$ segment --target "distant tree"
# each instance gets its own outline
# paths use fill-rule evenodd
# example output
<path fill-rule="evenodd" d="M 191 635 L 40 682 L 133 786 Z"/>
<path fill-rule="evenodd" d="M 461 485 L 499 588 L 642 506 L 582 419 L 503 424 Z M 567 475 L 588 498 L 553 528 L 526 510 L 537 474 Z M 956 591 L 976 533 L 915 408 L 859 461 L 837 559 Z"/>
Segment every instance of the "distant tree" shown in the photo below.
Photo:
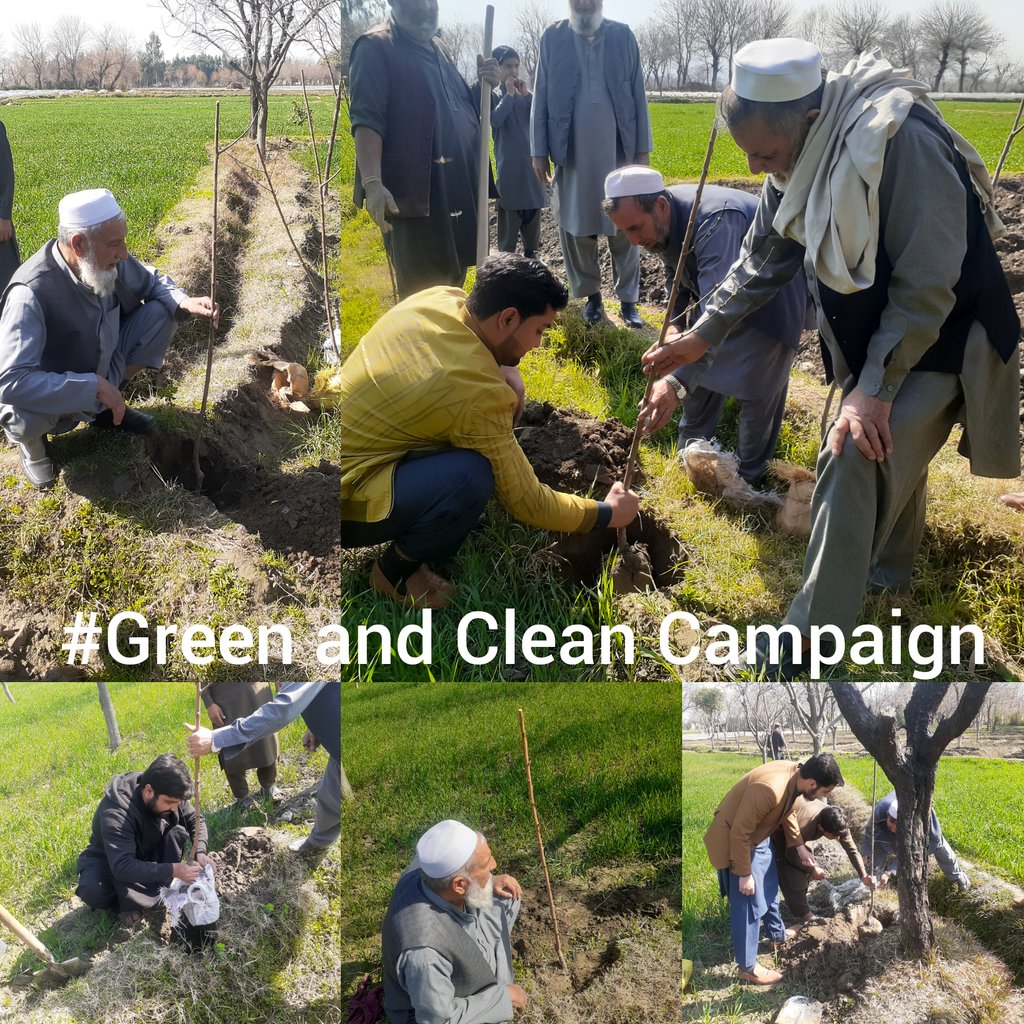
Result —
<path fill-rule="evenodd" d="M 726 78 L 731 81 L 732 71 L 732 65 L 734 54 L 751 38 L 751 16 L 752 0 L 717 0 L 725 7 L 725 29 L 724 33 L 727 57 Z"/>
<path fill-rule="evenodd" d="M 702 44 L 708 69 L 708 82 L 712 89 L 717 88 L 717 82 L 723 59 L 727 55 L 730 30 L 728 22 L 729 11 L 725 0 L 698 0 L 696 21 L 698 36 Z"/>
<path fill-rule="evenodd" d="M 440 27 L 438 35 L 441 42 L 452 58 L 452 62 L 466 78 L 469 66 L 476 67 L 476 55 L 479 50 L 481 33 L 479 27 L 464 21 L 446 21 Z"/>
<path fill-rule="evenodd" d="M 135 48 L 132 38 L 126 29 L 109 21 L 95 34 L 95 43 L 91 53 L 92 74 L 99 89 L 114 89 L 133 59 Z"/>
<path fill-rule="evenodd" d="M 886 6 L 879 0 L 844 0 L 829 10 L 829 21 L 837 48 L 844 58 L 854 58 L 881 45 L 889 30 L 889 21 Z"/>
<path fill-rule="evenodd" d="M 924 958 L 934 946 L 934 934 L 929 910 L 927 884 L 929 830 L 938 761 L 949 744 L 967 729 L 981 708 L 991 683 L 967 683 L 954 708 L 947 715 L 939 712 L 951 684 L 930 682 L 915 684 L 902 712 L 906 733 L 902 736 L 897 715 L 870 712 L 856 683 L 829 683 L 839 707 L 857 738 L 876 761 L 894 787 L 899 805 L 897 840 L 900 869 L 897 876 L 901 946 L 913 957 Z"/>
<path fill-rule="evenodd" d="M 386 0 L 368 0 L 356 10 L 342 15 L 340 48 L 342 60 L 341 71 L 342 76 L 346 75 L 352 46 L 358 36 L 374 25 L 388 19 L 388 6 Z"/>
<path fill-rule="evenodd" d="M 756 685 L 740 684 L 737 689 L 746 728 L 751 735 L 762 757 L 762 763 L 766 763 L 771 747 L 771 734 L 774 723 L 783 719 L 788 709 L 788 695 L 779 684 L 761 683 Z"/>
<path fill-rule="evenodd" d="M 961 89 L 971 53 L 983 52 L 993 46 L 999 37 L 982 11 L 972 0 L 937 0 L 919 14 L 917 24 L 926 57 L 934 63 L 933 91 L 939 90 L 946 73 L 953 62 L 961 68 L 960 83 Z"/>
<path fill-rule="evenodd" d="M 809 682 L 786 682 L 784 684 L 795 719 L 811 737 L 814 756 L 823 752 L 825 736 L 835 730 L 844 717 L 832 693 L 825 684 Z M 874 684 L 867 684 L 861 687 L 862 695 L 870 690 Z"/>
<path fill-rule="evenodd" d="M 667 69 L 673 58 L 670 38 L 664 31 L 659 20 L 652 17 L 635 29 L 635 36 L 639 50 L 642 72 L 646 84 L 653 85 L 659 92 L 663 91 Z"/>
<path fill-rule="evenodd" d="M 676 88 L 683 88 L 688 80 L 698 33 L 697 13 L 698 9 L 698 0 L 662 0 L 656 12 L 657 19 L 671 49 L 674 66 Z"/>
<path fill-rule="evenodd" d="M 206 53 L 197 53 L 187 57 L 186 61 L 198 69 L 204 77 L 205 85 L 209 86 L 215 72 L 219 70 L 223 64 L 222 56 Z"/>
<path fill-rule="evenodd" d="M 241 73 L 248 85 L 253 126 L 250 133 L 261 153 L 265 153 L 270 89 L 276 81 L 293 43 L 302 36 L 323 10 L 338 10 L 338 0 L 159 0 L 161 7 L 192 37 L 212 47 L 223 55 L 227 67 Z"/>
<path fill-rule="evenodd" d="M 166 64 L 160 39 L 156 32 L 151 32 L 142 51 L 138 56 L 138 61 L 143 85 L 148 87 L 162 84 L 166 68 Z"/>
<path fill-rule="evenodd" d="M 73 15 L 66 15 L 57 19 L 50 35 L 50 47 L 57 66 L 57 85 L 66 84 L 73 88 L 77 88 L 81 85 L 79 74 L 81 64 L 90 34 L 89 25 L 82 19 Z"/>
<path fill-rule="evenodd" d="M 752 0 L 749 10 L 748 19 L 750 40 L 775 38 L 787 35 L 789 25 L 793 17 L 793 7 L 785 0 Z"/>
<path fill-rule="evenodd" d="M 827 66 L 834 66 L 835 62 L 832 58 L 834 49 L 834 39 L 831 33 L 829 7 L 825 4 L 820 4 L 803 9 L 795 18 L 793 24 L 793 31 L 796 36 L 812 43 L 823 53 Z"/>
<path fill-rule="evenodd" d="M 724 702 L 724 697 L 722 691 L 716 688 L 706 687 L 700 689 L 695 693 L 693 703 L 696 712 L 705 732 L 709 735 L 711 743 L 711 749 L 714 750 L 714 738 L 717 732 L 720 715 Z"/>
<path fill-rule="evenodd" d="M 524 0 L 515 4 L 513 10 L 513 38 L 511 44 L 520 56 L 521 68 L 521 75 L 532 82 L 535 76 L 539 58 L 540 39 L 544 29 L 556 19 L 546 0 Z"/>
<path fill-rule="evenodd" d="M 922 58 L 921 43 L 917 26 L 912 18 L 906 14 L 902 14 L 890 21 L 883 46 L 888 59 L 895 67 L 908 70 L 911 76 L 917 79 Z"/>
<path fill-rule="evenodd" d="M 17 47 L 18 60 L 30 72 L 32 85 L 37 89 L 42 89 L 47 68 L 50 59 L 48 47 L 38 22 L 17 24 L 14 28 L 14 36 Z"/>
<path fill-rule="evenodd" d="M 110 695 L 107 683 L 98 681 L 97 685 L 100 705 L 103 713 L 108 733 L 108 739 L 111 751 L 116 751 L 121 744 L 121 740 L 115 710 Z"/>

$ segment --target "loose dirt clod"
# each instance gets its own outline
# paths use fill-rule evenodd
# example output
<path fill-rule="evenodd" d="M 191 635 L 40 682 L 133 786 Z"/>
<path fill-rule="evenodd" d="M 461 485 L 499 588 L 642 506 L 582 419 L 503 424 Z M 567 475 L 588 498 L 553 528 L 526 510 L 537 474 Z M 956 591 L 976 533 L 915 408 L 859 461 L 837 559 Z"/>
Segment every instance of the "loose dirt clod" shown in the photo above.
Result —
<path fill-rule="evenodd" d="M 616 594 L 625 594 L 641 592 L 655 587 L 652 563 L 646 544 L 636 543 L 618 551 L 613 574 L 613 589 Z"/>

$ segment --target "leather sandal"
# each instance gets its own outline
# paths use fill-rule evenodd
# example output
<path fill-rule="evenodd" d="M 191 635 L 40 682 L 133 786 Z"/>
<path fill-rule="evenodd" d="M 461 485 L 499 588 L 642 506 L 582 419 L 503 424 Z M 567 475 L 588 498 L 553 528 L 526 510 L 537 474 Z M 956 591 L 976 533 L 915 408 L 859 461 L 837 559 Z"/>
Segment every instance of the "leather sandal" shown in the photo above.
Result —
<path fill-rule="evenodd" d="M 748 983 L 766 986 L 776 984 L 782 980 L 782 974 L 776 971 L 764 968 L 759 965 L 755 965 L 754 972 L 739 971 L 739 977 Z M 758 971 L 762 973 L 753 973 Z"/>
<path fill-rule="evenodd" d="M 407 581 L 406 585 L 408 592 L 421 592 L 427 589 L 432 589 L 451 598 L 456 596 L 458 589 L 453 583 L 431 570 L 427 564 L 423 562 Z"/>
<path fill-rule="evenodd" d="M 420 608 L 443 609 L 450 604 L 450 596 L 431 587 L 415 584 L 410 590 L 409 585 L 413 580 L 411 576 L 407 582 L 407 590 L 405 594 L 399 593 L 393 584 L 384 575 L 376 561 L 371 569 L 370 580 L 371 586 L 379 593 L 383 594 L 402 606 L 408 608 Z"/>

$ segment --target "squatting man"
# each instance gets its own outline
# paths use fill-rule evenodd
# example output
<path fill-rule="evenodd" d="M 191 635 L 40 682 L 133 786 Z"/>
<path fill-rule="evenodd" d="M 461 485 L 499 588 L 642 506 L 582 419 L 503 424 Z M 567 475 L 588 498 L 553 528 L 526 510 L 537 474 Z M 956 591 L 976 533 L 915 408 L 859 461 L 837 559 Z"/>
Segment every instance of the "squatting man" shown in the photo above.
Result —
<path fill-rule="evenodd" d="M 526 990 L 515 983 L 509 934 L 520 911 L 522 891 L 518 881 L 508 874 L 491 875 L 497 864 L 483 835 L 461 822 L 449 819 L 428 828 L 416 844 L 416 856 L 395 886 L 382 927 L 384 1007 L 391 1024 L 461 1021 L 474 1024 L 501 1024 L 526 1007 Z"/>
<path fill-rule="evenodd" d="M 168 278 L 128 254 L 126 217 L 110 190 L 99 188 L 66 195 L 59 203 L 58 237 L 46 243 L 16 271 L 0 299 L 0 422 L 9 441 L 17 446 L 23 472 L 33 487 L 44 489 L 55 483 L 58 472 L 49 444 L 49 435 L 69 432 L 81 422 L 145 435 L 155 428 L 153 417 L 127 407 L 121 390 L 141 369 L 160 367 L 178 322 L 192 315 L 219 322 L 219 310 L 206 296 L 190 297 Z"/>
<path fill-rule="evenodd" d="M 197 880 L 205 866 L 213 864 L 206 858 L 207 836 L 205 820 L 199 819 L 197 834 L 195 811 L 191 803 L 193 788 L 187 765 L 179 758 L 169 753 L 156 758 L 143 772 L 133 771 L 112 777 L 93 817 L 89 846 L 77 857 L 78 895 L 92 909 L 118 911 L 123 924 L 133 925 L 158 904 L 160 891 L 176 878 L 188 885 Z M 187 844 L 194 839 L 194 864 L 181 861 Z"/>

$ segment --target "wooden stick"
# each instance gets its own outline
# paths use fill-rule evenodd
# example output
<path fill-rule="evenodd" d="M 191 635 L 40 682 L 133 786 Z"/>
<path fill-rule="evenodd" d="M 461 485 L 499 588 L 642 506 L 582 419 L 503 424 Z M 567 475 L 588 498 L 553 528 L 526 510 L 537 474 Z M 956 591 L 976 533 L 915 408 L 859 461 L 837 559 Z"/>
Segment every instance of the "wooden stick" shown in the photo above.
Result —
<path fill-rule="evenodd" d="M 196 858 L 198 838 L 201 821 L 200 782 L 200 775 L 201 757 L 194 757 L 194 788 L 193 803 L 195 815 L 194 820 L 194 835 L 188 863 L 194 862 Z M 197 731 L 201 726 L 201 684 L 198 679 L 196 683 L 195 706 L 195 724 Z"/>
<path fill-rule="evenodd" d="M 541 863 L 544 875 L 549 908 L 554 935 L 555 950 L 558 961 L 563 970 L 568 969 L 561 948 L 560 937 L 547 864 L 534 795 L 524 713 L 522 709 L 518 709 L 529 798 L 534 822 Z"/>
<path fill-rule="evenodd" d="M 658 348 L 664 344 L 672 318 L 679 291 L 684 266 L 690 251 L 700 202 L 713 154 L 717 133 L 717 123 L 713 123 L 706 150 L 705 158 L 686 229 L 669 296 L 668 303 L 659 338 Z M 632 482 L 644 422 L 638 416 L 623 479 L 623 486 L 628 491 Z M 649 402 L 656 378 L 651 374 L 648 379 L 643 400 L 644 406 Z M 626 546 L 626 528 L 618 528 L 618 547 L 623 550 Z"/>
<path fill-rule="evenodd" d="M 210 296 L 211 308 L 204 387 L 197 429 L 193 444 L 193 464 L 195 476 L 195 493 L 201 493 L 204 476 L 200 463 L 200 449 L 205 422 L 212 370 L 216 330 L 214 323 L 216 306 L 218 219 L 218 202 L 219 194 L 218 185 L 220 146 L 220 100 L 215 103 L 215 137 L 213 179 L 213 209 L 211 243 Z"/>
<path fill-rule="evenodd" d="M 478 169 L 477 220 L 477 267 L 488 256 L 490 248 L 489 231 L 490 136 L 490 123 L 492 90 L 480 79 L 480 136 Z M 493 36 L 494 6 L 489 3 L 486 7 L 483 43 L 483 58 L 488 59 L 491 55 Z"/>

